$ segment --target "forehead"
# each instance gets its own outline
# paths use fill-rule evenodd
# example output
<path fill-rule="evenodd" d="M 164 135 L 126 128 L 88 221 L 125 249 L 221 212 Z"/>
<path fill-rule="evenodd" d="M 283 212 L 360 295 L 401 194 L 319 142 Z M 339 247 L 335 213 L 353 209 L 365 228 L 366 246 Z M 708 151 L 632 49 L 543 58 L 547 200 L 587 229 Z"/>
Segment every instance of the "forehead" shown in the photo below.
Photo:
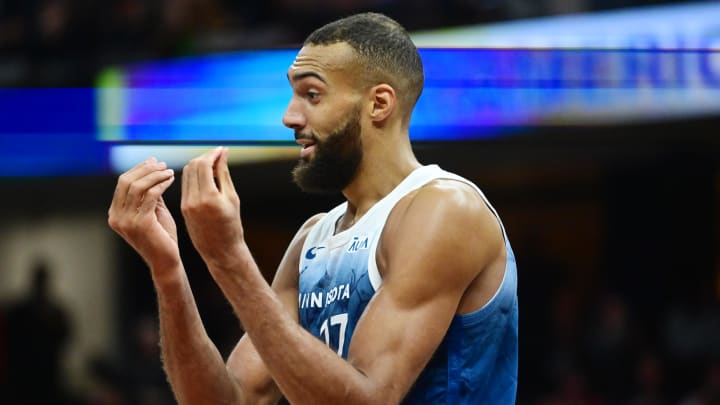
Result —
<path fill-rule="evenodd" d="M 327 76 L 348 71 L 356 56 L 354 51 L 347 43 L 341 42 L 328 45 L 307 45 L 302 48 L 297 55 L 294 61 L 288 70 L 288 76 L 292 82 L 294 77 L 303 75 L 311 72 L 319 74 L 321 76 Z"/>

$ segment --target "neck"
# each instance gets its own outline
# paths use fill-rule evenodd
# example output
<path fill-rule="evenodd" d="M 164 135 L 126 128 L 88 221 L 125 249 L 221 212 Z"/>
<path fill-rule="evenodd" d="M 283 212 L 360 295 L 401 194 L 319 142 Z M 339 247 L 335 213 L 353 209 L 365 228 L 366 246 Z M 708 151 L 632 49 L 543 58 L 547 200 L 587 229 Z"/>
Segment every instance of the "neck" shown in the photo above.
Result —
<path fill-rule="evenodd" d="M 342 221 L 345 226 L 351 226 L 361 217 L 376 203 L 388 194 L 404 179 L 413 171 L 421 166 L 413 154 L 407 134 L 393 137 L 382 134 L 381 139 L 385 142 L 378 142 L 374 145 L 369 145 L 365 147 L 363 158 L 357 173 L 352 182 L 342 192 L 348 202 L 348 208 Z"/>

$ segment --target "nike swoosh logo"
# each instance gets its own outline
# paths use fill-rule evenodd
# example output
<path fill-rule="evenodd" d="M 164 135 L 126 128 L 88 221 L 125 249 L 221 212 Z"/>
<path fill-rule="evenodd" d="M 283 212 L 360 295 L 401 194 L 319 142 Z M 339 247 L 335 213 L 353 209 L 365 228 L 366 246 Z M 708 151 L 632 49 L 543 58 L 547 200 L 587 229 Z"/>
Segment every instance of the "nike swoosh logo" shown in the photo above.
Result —
<path fill-rule="evenodd" d="M 317 251 L 325 248 L 324 246 L 321 246 L 317 247 L 313 247 L 309 249 L 306 253 L 305 258 L 309 260 L 310 260 L 314 259 L 317 255 Z"/>

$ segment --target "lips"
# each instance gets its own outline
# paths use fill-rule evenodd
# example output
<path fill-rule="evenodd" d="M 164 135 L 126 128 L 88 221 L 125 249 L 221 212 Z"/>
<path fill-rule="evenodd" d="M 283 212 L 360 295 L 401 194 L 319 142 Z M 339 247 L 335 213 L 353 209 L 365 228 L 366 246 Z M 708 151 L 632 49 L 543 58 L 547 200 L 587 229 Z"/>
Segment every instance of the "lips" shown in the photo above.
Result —
<path fill-rule="evenodd" d="M 298 138 L 297 140 L 296 138 L 296 143 L 305 147 L 307 147 L 311 146 L 315 144 L 315 141 L 311 139 L 307 138 Z"/>
<path fill-rule="evenodd" d="M 302 159 L 303 158 L 309 158 L 309 157 L 315 148 L 315 143 L 310 143 L 312 144 L 307 144 L 302 148 L 300 154 Z"/>
<path fill-rule="evenodd" d="M 302 146 L 304 146 L 303 147 L 300 154 L 302 158 L 307 158 L 311 154 L 315 147 L 315 141 L 309 138 L 297 138 L 296 143 Z"/>

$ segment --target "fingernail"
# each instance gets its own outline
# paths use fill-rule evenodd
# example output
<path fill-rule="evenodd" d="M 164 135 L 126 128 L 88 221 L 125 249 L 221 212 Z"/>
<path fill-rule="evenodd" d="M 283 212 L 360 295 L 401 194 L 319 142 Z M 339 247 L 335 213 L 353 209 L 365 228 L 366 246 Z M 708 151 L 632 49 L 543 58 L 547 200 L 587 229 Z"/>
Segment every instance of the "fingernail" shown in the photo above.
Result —
<path fill-rule="evenodd" d="M 158 160 L 154 157 L 150 157 L 146 160 L 150 163 L 153 163 L 157 161 Z"/>
<path fill-rule="evenodd" d="M 165 172 L 169 174 L 174 174 L 174 170 L 170 168 L 171 169 L 166 169 Z"/>

